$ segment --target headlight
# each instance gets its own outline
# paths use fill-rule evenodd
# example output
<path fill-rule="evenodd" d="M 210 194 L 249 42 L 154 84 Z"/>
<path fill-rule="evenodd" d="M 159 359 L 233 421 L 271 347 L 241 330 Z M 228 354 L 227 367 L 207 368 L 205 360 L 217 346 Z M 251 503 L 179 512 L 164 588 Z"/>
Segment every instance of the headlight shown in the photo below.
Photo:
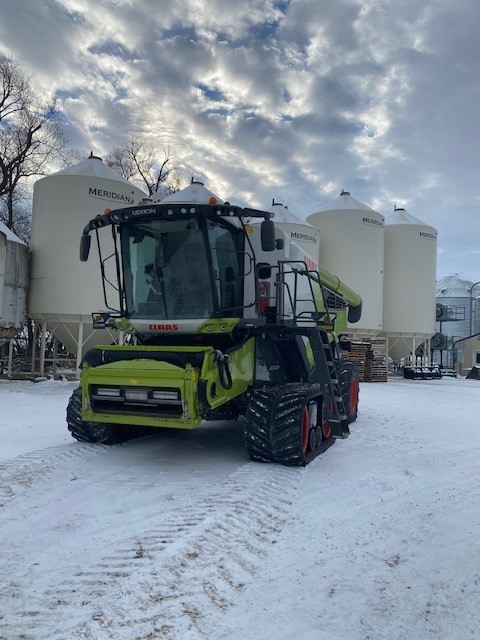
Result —
<path fill-rule="evenodd" d="M 134 389 L 125 389 L 124 394 L 125 392 L 125 398 L 127 402 L 148 402 L 148 389 L 138 389 L 132 388 Z"/>
<path fill-rule="evenodd" d="M 152 398 L 156 400 L 169 402 L 177 402 L 179 399 L 178 392 L 174 390 L 173 391 L 163 390 L 154 390 L 152 394 Z"/>
<path fill-rule="evenodd" d="M 105 388 L 99 387 L 97 390 L 96 395 L 100 396 L 109 397 L 120 397 L 121 394 L 120 389 L 112 388 Z"/>

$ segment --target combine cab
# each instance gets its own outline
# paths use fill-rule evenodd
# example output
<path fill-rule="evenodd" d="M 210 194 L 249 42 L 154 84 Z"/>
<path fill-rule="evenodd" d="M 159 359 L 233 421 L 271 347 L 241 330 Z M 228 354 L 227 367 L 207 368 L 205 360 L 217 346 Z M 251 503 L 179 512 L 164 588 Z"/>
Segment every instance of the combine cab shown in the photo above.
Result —
<path fill-rule="evenodd" d="M 113 326 L 131 337 L 132 344 L 119 346 L 101 345 L 87 352 L 83 359 L 80 387 L 72 395 L 67 410 L 68 429 L 77 440 L 112 444 L 142 435 L 158 427 L 193 429 L 208 420 L 234 420 L 244 415 L 245 444 L 251 460 L 304 466 L 337 438 L 347 437 L 350 423 L 356 419 L 358 400 L 358 374 L 354 363 L 339 359 L 336 334 L 360 318 L 361 298 L 331 274 L 318 267 L 315 261 L 273 226 L 271 213 L 231 206 L 211 198 L 206 203 L 178 202 L 139 205 L 105 213 L 91 221 L 84 230 L 80 252 L 81 261 L 87 261 L 92 233 L 111 233 L 113 249 L 110 257 L 100 261 L 107 306 L 108 286 L 115 284 L 116 300 L 107 312 L 93 313 L 95 327 Z M 115 261 L 116 283 L 106 280 L 106 259 Z"/>

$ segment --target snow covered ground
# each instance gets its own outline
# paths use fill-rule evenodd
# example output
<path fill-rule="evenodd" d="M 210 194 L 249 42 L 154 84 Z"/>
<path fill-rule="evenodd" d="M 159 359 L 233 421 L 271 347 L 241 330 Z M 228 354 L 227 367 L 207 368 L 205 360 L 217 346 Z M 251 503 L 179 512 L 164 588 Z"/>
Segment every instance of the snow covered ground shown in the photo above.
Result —
<path fill-rule="evenodd" d="M 193 432 L 163 431 L 154 436 L 110 448 L 74 442 L 65 428 L 65 407 L 76 382 L 46 381 L 41 383 L 0 381 L 0 632 L 1 640 L 103 640 L 192 639 L 359 640 L 461 640 L 480 637 L 480 381 L 448 378 L 435 381 L 406 381 L 394 378 L 385 384 L 361 384 L 361 409 L 350 438 L 337 443 L 304 469 L 250 463 L 245 455 L 241 424 L 214 423 Z"/>

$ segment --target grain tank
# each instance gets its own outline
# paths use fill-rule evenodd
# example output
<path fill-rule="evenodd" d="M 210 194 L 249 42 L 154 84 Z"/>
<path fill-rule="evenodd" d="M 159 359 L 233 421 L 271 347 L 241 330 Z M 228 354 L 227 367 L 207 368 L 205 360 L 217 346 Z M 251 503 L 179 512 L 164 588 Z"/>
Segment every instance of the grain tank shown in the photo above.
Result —
<path fill-rule="evenodd" d="M 350 333 L 357 335 L 374 335 L 381 331 L 382 327 L 384 248 L 384 216 L 352 197 L 348 191 L 342 191 L 339 197 L 315 213 L 307 217 L 307 222 L 320 231 L 320 244 L 319 263 L 337 276 L 360 295 L 363 301 L 362 317 L 356 325 L 349 325 Z"/>
<path fill-rule="evenodd" d="M 89 348 L 100 342 L 112 342 L 116 336 L 92 330 L 91 312 L 105 309 L 103 291 L 94 262 L 87 264 L 80 263 L 78 256 L 78 237 L 84 227 L 91 218 L 103 213 L 106 208 L 113 209 L 136 203 L 143 198 L 145 194 L 103 163 L 101 159 L 92 155 L 88 159 L 37 181 L 34 186 L 31 246 L 32 262 L 28 307 L 29 315 L 57 337 L 78 358 Z M 105 264 L 107 274 L 114 272 L 113 260 L 107 260 Z M 96 245 L 92 250 L 98 253 Z"/>

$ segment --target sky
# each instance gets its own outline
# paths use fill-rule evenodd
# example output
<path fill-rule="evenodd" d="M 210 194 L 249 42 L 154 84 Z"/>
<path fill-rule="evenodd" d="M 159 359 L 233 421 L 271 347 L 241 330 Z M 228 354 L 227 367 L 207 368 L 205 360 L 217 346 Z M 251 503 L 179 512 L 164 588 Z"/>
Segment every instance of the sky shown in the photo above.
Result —
<path fill-rule="evenodd" d="M 103 157 L 133 131 L 140 132 L 160 149 L 169 148 L 187 185 L 193 175 L 221 197 L 237 204 L 266 208 L 275 198 L 303 219 L 337 198 L 342 189 L 385 216 L 392 212 L 395 204 L 438 230 L 438 278 L 455 273 L 474 282 L 480 280 L 480 186 L 477 154 L 480 147 L 479 118 L 480 2 L 474 0 L 259 0 L 175 0 L 0 0 L 0 51 L 18 56 L 39 92 L 56 97 L 71 145 Z"/>

